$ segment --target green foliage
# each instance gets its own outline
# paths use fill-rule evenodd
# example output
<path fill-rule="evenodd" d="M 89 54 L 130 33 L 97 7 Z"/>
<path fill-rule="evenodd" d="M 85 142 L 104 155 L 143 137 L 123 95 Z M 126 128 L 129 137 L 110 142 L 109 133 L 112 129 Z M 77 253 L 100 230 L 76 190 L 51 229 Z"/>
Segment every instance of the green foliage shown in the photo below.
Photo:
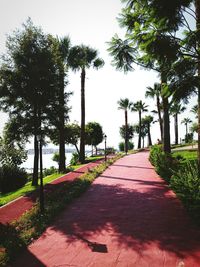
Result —
<path fill-rule="evenodd" d="M 79 157 L 78 153 L 74 153 L 73 152 L 72 157 L 70 161 L 70 164 L 73 165 L 77 165 L 77 164 L 79 161 Z"/>
<path fill-rule="evenodd" d="M 176 158 L 178 158 L 184 161 L 189 160 L 197 160 L 197 151 L 189 150 L 180 150 L 182 151 L 177 151 L 172 153 L 172 156 Z"/>
<path fill-rule="evenodd" d="M 18 166 L 22 164 L 27 158 L 27 153 L 24 149 L 23 146 L 18 145 L 20 144 L 15 143 L 12 141 L 7 142 L 7 141 L 4 136 L 4 138 L 0 138 L 0 163 L 1 165 L 14 166 Z"/>
<path fill-rule="evenodd" d="M 52 160 L 58 163 L 59 165 L 59 157 L 60 159 L 59 153 L 54 153 L 54 156 L 53 154 Z"/>
<path fill-rule="evenodd" d="M 13 191 L 23 186 L 24 186 L 27 181 L 27 174 L 24 169 L 22 169 L 16 166 L 10 165 L 4 165 L 0 167 L 0 192 L 3 193 Z"/>
<path fill-rule="evenodd" d="M 125 143 L 124 142 L 120 142 L 119 145 L 119 150 L 122 152 L 126 151 L 125 150 Z M 132 150 L 134 147 L 134 146 L 133 142 L 130 142 L 129 140 L 128 145 L 128 150 Z"/>
<path fill-rule="evenodd" d="M 51 167 L 47 169 L 46 167 L 43 171 L 44 176 L 48 176 L 52 174 L 57 173 L 57 169 L 55 167 L 51 166 Z"/>
<path fill-rule="evenodd" d="M 86 144 L 88 145 L 92 145 L 96 147 L 99 144 L 103 141 L 103 132 L 102 127 L 99 123 L 95 122 L 91 122 L 87 123 L 85 127 L 86 135 Z"/>
<path fill-rule="evenodd" d="M 155 167 L 156 170 L 159 175 L 167 181 L 169 181 L 173 173 L 173 170 L 175 170 L 178 168 L 179 164 L 178 160 L 174 158 L 169 154 L 165 153 L 164 152 L 162 149 L 162 145 L 154 145 L 153 147 L 152 145 L 150 152 L 150 156 L 149 158 L 151 162 Z"/>
<path fill-rule="evenodd" d="M 193 139 L 193 133 L 189 133 L 185 135 L 185 143 L 192 143 Z"/>
<path fill-rule="evenodd" d="M 134 134 L 134 127 L 132 125 L 128 124 L 127 127 L 127 138 L 128 140 L 133 138 Z M 122 125 L 120 128 L 120 135 L 124 140 L 126 136 L 126 129 L 125 125 Z"/>
<path fill-rule="evenodd" d="M 200 182 L 198 170 L 198 164 L 197 160 L 188 160 L 176 171 L 174 171 L 172 177 L 170 181 L 170 186 L 176 193 L 183 202 L 187 207 L 194 217 L 199 221 L 200 217 L 199 215 L 200 213 Z"/>
<path fill-rule="evenodd" d="M 13 221 L 11 225 L 6 225 L 0 224 L 0 237 L 1 235 L 0 245 L 1 249 L 0 254 L 0 262 L 1 266 L 6 266 L 8 262 L 14 259 L 23 248 L 29 244 L 35 239 L 40 236 L 47 226 L 52 223 L 52 220 L 58 215 L 60 211 L 66 208 L 66 204 L 69 204 L 72 200 L 81 195 L 88 188 L 95 178 L 101 174 L 108 166 L 112 164 L 122 156 L 118 155 L 114 158 L 110 159 L 105 163 L 103 163 L 92 169 L 71 183 L 67 183 L 59 187 L 54 191 L 50 194 L 46 196 L 45 203 L 45 213 L 41 215 L 38 203 L 30 210 L 23 215 L 17 221 Z"/>

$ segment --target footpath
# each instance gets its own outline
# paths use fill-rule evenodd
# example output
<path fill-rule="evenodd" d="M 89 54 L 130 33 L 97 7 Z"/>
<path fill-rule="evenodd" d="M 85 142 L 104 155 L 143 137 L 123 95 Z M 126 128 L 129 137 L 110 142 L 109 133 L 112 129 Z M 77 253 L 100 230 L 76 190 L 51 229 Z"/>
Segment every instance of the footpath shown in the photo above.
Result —
<path fill-rule="evenodd" d="M 39 193 L 34 191 L 24 196 L 20 197 L 13 201 L 1 207 L 0 208 L 0 223 L 4 224 L 12 222 L 14 220 L 18 219 L 23 213 L 32 208 L 38 197 Z M 53 190 L 53 186 L 63 185 L 63 183 L 67 183 L 72 181 L 77 178 L 90 169 L 93 168 L 103 161 L 101 160 L 97 160 L 97 161 L 90 163 L 89 163 L 78 169 L 60 177 L 50 183 L 45 185 L 44 188 L 45 193 L 49 190 Z"/>
<path fill-rule="evenodd" d="M 122 158 L 117 161 L 112 165 L 99 177 L 94 182 L 85 193 L 70 204 L 66 208 L 56 219 L 52 225 L 46 229 L 39 239 L 33 242 L 18 258 L 11 266 L 20 266 L 38 267 L 42 266 L 57 267 L 61 266 L 92 267 L 200 267 L 200 229 L 195 227 L 192 223 L 181 203 L 163 180 L 156 174 L 154 169 L 148 160 L 148 152 L 142 152 L 133 155 L 129 155 Z"/>

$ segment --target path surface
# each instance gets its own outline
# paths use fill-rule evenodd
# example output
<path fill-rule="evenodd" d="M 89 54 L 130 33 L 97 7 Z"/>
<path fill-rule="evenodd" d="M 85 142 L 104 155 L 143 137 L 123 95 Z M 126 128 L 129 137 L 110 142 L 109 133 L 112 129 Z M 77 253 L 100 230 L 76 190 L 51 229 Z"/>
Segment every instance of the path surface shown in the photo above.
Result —
<path fill-rule="evenodd" d="M 29 246 L 26 252 L 22 254 L 12 266 L 44 266 L 57 267 L 61 266 L 92 267 L 183 267 L 196 267 L 200 266 L 200 230 L 195 228 L 191 223 L 186 213 L 181 204 L 174 194 L 160 178 L 155 172 L 148 160 L 148 152 L 144 152 L 127 156 L 117 161 L 98 178 L 95 181 L 88 191 L 66 208 L 56 220 L 52 226 L 47 229 L 41 237 Z"/>
<path fill-rule="evenodd" d="M 23 213 L 32 208 L 38 196 L 38 192 L 32 192 L 26 196 L 20 197 L 17 199 L 1 207 L 0 208 L 0 223 L 6 224 L 11 222 L 14 220 L 18 219 Z M 72 181 L 77 178 L 89 169 L 94 167 L 98 165 L 98 164 L 102 162 L 102 160 L 97 160 L 96 162 L 90 163 L 89 163 L 80 168 L 75 171 L 68 173 L 46 185 L 45 186 L 45 191 L 53 190 L 54 189 L 54 185 L 57 186 L 61 185 L 62 187 L 63 183 L 66 183 Z"/>

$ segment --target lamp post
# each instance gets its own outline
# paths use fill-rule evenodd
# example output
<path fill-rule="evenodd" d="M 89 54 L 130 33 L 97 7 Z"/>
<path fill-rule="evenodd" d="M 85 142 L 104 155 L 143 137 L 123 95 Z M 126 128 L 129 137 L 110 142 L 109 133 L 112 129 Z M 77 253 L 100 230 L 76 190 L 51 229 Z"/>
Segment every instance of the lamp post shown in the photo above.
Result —
<path fill-rule="evenodd" d="M 40 179 L 40 209 L 41 213 L 44 213 L 44 193 L 43 178 L 43 169 L 42 154 L 42 137 L 41 133 L 38 137 L 39 145 L 39 151 L 40 167 L 40 177 L 39 175 Z"/>
<path fill-rule="evenodd" d="M 107 161 L 106 148 L 106 143 L 107 137 L 105 133 L 104 137 L 105 143 L 105 163 Z"/>

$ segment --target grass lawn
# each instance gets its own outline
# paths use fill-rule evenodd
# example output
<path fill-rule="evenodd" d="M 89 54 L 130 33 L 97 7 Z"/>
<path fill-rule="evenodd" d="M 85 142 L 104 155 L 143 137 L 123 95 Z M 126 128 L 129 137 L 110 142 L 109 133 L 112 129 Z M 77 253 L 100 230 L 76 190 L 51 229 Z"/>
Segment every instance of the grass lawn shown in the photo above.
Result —
<path fill-rule="evenodd" d="M 23 196 L 35 190 L 36 190 L 37 187 L 31 185 L 31 182 L 27 182 L 24 187 L 18 189 L 18 190 L 3 194 L 0 193 L 0 206 L 4 205 L 17 198 L 21 196 Z M 58 173 L 54 173 L 54 174 L 44 177 L 43 180 L 44 184 L 50 183 L 52 181 L 64 175 L 65 174 Z M 98 160 L 104 158 L 101 156 L 93 156 L 95 157 L 90 157 L 86 159 L 86 163 Z M 76 164 L 78 165 L 69 166 L 74 170 L 75 170 L 85 165 L 83 164 Z"/>
<path fill-rule="evenodd" d="M 180 156 L 184 158 L 186 160 L 192 160 L 197 159 L 197 151 L 191 150 L 183 150 L 181 151 L 177 151 L 172 153 L 173 156 Z"/>
<path fill-rule="evenodd" d="M 31 182 L 27 182 L 24 187 L 18 189 L 18 190 L 10 192 L 4 194 L 0 194 L 0 206 L 4 205 L 13 200 L 19 197 L 29 193 L 35 190 L 36 188 L 36 187 L 31 185 Z M 64 174 L 56 173 L 45 177 L 44 176 L 43 182 L 44 180 L 44 184 L 50 183 L 50 182 L 63 175 Z"/>

